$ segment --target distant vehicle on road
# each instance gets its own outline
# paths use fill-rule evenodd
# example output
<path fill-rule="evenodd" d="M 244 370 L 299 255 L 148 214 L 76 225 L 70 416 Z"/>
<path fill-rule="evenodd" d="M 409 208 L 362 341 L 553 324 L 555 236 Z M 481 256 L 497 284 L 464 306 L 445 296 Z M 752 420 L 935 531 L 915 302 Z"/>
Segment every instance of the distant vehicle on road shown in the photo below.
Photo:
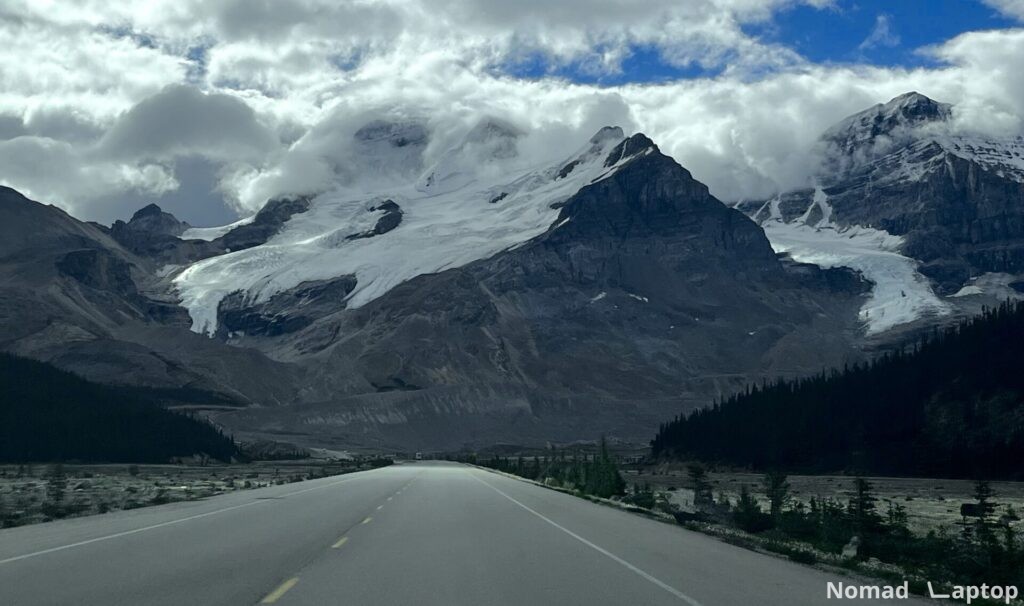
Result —
<path fill-rule="evenodd" d="M 423 453 L 421 452 L 417 452 L 415 455 L 415 459 L 418 460 L 423 460 Z"/>

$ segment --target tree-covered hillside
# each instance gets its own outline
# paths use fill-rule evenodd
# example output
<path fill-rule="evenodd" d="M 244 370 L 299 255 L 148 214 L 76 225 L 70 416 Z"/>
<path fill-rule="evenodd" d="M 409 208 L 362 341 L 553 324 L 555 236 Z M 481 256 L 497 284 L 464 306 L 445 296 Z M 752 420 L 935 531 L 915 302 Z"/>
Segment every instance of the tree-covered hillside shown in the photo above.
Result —
<path fill-rule="evenodd" d="M 114 387 L 93 383 L 44 363 L 0 353 L 0 461 L 57 461 L 164 462 L 173 457 L 203 453 L 217 459 L 228 460 L 238 452 L 233 441 L 208 423 L 166 410 L 143 390 Z"/>
<path fill-rule="evenodd" d="M 705 410 L 701 410 L 663 425 L 652 443 L 653 455 L 697 459 L 759 469 L 776 468 L 814 472 L 854 470 L 879 474 L 924 474 L 938 476 L 1024 478 L 1024 304 L 1007 304 L 948 330 L 935 332 L 909 350 L 888 354 L 873 361 L 809 378 L 752 387 Z"/>

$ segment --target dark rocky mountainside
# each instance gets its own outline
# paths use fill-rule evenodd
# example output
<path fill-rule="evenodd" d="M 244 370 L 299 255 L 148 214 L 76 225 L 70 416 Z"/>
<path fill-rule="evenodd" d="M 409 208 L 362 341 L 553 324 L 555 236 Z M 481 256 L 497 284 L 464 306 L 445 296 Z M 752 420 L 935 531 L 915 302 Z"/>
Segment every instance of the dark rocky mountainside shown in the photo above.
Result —
<path fill-rule="evenodd" d="M 188 317 L 155 276 L 156 266 L 117 243 L 103 228 L 76 220 L 59 209 L 30 201 L 13 190 L 0 187 L 0 346 L 2 350 L 49 362 L 99 382 L 149 386 L 167 389 L 168 401 L 175 404 L 216 403 L 235 406 L 259 402 L 273 403 L 286 397 L 285 385 L 278 385 L 293 374 L 292 370 L 256 352 L 230 347 L 188 332 Z M 175 399 L 176 390 L 181 390 L 181 401 Z"/>
<path fill-rule="evenodd" d="M 901 252 L 921 262 L 920 272 L 933 280 L 939 294 L 952 294 L 985 272 L 1024 274 L 1024 142 L 1019 139 L 994 139 L 953 133 L 951 124 L 954 108 L 916 93 L 909 93 L 850 117 L 826 132 L 821 139 L 818 182 L 831 210 L 830 222 L 840 228 L 856 225 L 878 228 L 905 239 Z M 813 225 L 824 219 L 816 205 L 814 188 L 784 193 L 778 206 L 786 223 L 799 219 Z M 767 219 L 771 206 L 761 202 L 746 202 L 740 207 L 760 221 Z"/>
<path fill-rule="evenodd" d="M 354 283 L 350 276 L 325 284 L 307 284 L 248 309 L 240 297 L 222 302 L 220 324 L 247 333 L 231 342 L 258 348 L 279 359 L 302 360 L 315 367 L 313 384 L 333 382 L 334 391 L 315 394 L 300 406 L 222 414 L 220 422 L 249 431 L 302 432 L 322 444 L 355 442 L 449 448 L 502 441 L 538 443 L 610 436 L 637 440 L 661 420 L 760 377 L 793 376 L 856 357 L 856 311 L 865 287 L 854 274 L 780 262 L 757 224 L 711 197 L 707 188 L 640 134 L 614 149 L 610 165 L 630 155 L 633 159 L 610 177 L 585 188 L 563 204 L 556 226 L 523 246 L 456 269 L 415 278 L 360 309 L 344 310 L 344 297 Z"/>
<path fill-rule="evenodd" d="M 310 212 L 312 200 L 303 198 L 272 201 L 252 220 L 210 241 L 183 240 L 173 234 L 183 225 L 153 206 L 107 231 L 5 190 L 0 205 L 3 322 L 0 337 L 1 349 L 51 362 L 94 380 L 200 392 L 206 402 L 248 406 L 214 411 L 217 421 L 245 438 L 278 438 L 327 447 L 450 448 L 500 442 L 540 444 L 607 437 L 643 443 L 662 420 L 762 378 L 801 375 L 861 357 L 857 347 L 861 332 L 856 316 L 867 286 L 854 272 L 802 265 L 777 257 L 758 224 L 712 197 L 706 188 L 642 134 L 623 139 L 603 160 L 605 173 L 556 206 L 558 217 L 546 232 L 500 253 L 436 273 L 421 274 L 354 310 L 347 301 L 359 282 L 352 274 L 314 281 L 260 299 L 239 291 L 220 300 L 215 338 L 195 335 L 163 268 L 266 243 L 296 214 Z M 377 241 L 406 229 L 402 206 L 389 199 L 366 206 L 374 222 L 367 233 L 340 228 L 339 233 Z M 581 169 L 571 162 L 550 172 L 556 182 Z M 479 202 L 494 208 L 493 195 Z"/>
<path fill-rule="evenodd" d="M 160 264 L 183 265 L 206 258 L 263 244 L 279 231 L 282 225 L 294 215 L 309 210 L 309 198 L 297 197 L 270 200 L 254 217 L 252 221 L 235 227 L 226 233 L 212 240 L 182 239 L 190 226 L 152 204 L 138 211 L 129 222 L 116 221 L 109 230 L 109 235 L 125 248 L 139 256 Z"/>

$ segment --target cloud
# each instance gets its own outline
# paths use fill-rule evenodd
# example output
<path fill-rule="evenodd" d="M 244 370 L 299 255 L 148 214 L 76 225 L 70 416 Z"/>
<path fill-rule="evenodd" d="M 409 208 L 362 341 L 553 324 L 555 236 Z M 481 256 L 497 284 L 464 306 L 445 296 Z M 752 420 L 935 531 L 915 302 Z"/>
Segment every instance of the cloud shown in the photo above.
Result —
<path fill-rule="evenodd" d="M 1016 19 L 1020 21 L 1024 21 L 1024 0 L 982 0 L 985 4 L 994 8 L 1002 14 L 1008 17 Z"/>
<path fill-rule="evenodd" d="M 250 214 L 271 196 L 317 190 L 357 174 L 363 158 L 353 135 L 367 121 L 381 119 L 421 123 L 430 136 L 417 165 L 427 167 L 487 115 L 499 118 L 522 130 L 519 162 L 552 160 L 570 154 L 601 126 L 615 124 L 647 134 L 725 200 L 759 197 L 806 182 L 814 144 L 821 131 L 845 116 L 912 89 L 956 105 L 957 127 L 982 132 L 1020 132 L 1024 105 L 1024 29 L 967 33 L 924 51 L 936 65 L 914 69 L 812 64 L 788 46 L 749 34 L 749 24 L 769 25 L 776 14 L 802 4 L 824 9 L 833 3 L 825 0 L 564 0 L 522 0 L 384 0 L 338 3 L 325 0 L 151 0 L 67 0 L 57 11 L 51 2 L 9 0 L 0 11 L 0 33 L 7 43 L 0 50 L 0 180 L 87 218 L 108 221 L 135 202 L 164 199 L 197 226 L 222 219 L 224 198 L 239 214 Z M 597 86 L 572 83 L 556 76 L 570 66 L 597 74 L 614 74 L 637 48 L 651 49 L 662 62 L 682 68 L 701 67 L 718 76 L 646 85 Z M 881 14 L 863 48 L 885 46 L 897 38 L 890 19 Z M 512 67 L 536 61 L 538 78 L 512 78 Z M 206 192 L 214 180 L 216 192 L 196 203 L 168 192 Z M 992 1 L 1008 12 L 1012 3 Z"/>
<path fill-rule="evenodd" d="M 91 217 L 89 202 L 113 192 L 133 192 L 158 195 L 175 189 L 179 184 L 165 167 L 158 165 L 139 165 L 97 160 L 88 157 L 69 143 L 42 137 L 22 136 L 0 142 L 0 166 L 3 172 L 0 182 L 18 189 L 31 198 L 48 203 L 57 203 L 79 216 Z"/>
<path fill-rule="evenodd" d="M 875 24 L 869 35 L 858 45 L 858 49 L 863 51 L 881 47 L 894 47 L 900 45 L 900 38 L 894 28 L 892 16 L 883 13 L 876 16 Z"/>
<path fill-rule="evenodd" d="M 237 97 L 218 93 L 205 93 L 191 86 L 171 84 L 158 93 L 146 98 L 118 117 L 99 142 L 98 153 L 109 158 L 156 160 L 165 160 L 180 156 L 199 154 L 209 158 L 227 161 L 259 161 L 280 145 L 271 132 L 259 122 L 253 109 Z"/>

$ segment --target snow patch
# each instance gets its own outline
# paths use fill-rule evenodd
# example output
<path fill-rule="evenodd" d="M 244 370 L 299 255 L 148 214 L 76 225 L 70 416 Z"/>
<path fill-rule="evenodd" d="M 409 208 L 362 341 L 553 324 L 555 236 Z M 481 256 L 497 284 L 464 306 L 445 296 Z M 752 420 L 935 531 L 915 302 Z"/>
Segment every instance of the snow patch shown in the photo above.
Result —
<path fill-rule="evenodd" d="M 975 285 L 969 285 L 963 287 L 955 293 L 948 296 L 955 298 L 976 295 L 980 295 L 985 292 L 979 287 Z"/>
<path fill-rule="evenodd" d="M 211 241 L 223 236 L 238 227 L 252 223 L 255 219 L 256 214 L 242 219 L 228 225 L 217 227 L 195 228 L 190 228 L 184 231 L 179 237 L 183 240 L 200 240 Z"/>

